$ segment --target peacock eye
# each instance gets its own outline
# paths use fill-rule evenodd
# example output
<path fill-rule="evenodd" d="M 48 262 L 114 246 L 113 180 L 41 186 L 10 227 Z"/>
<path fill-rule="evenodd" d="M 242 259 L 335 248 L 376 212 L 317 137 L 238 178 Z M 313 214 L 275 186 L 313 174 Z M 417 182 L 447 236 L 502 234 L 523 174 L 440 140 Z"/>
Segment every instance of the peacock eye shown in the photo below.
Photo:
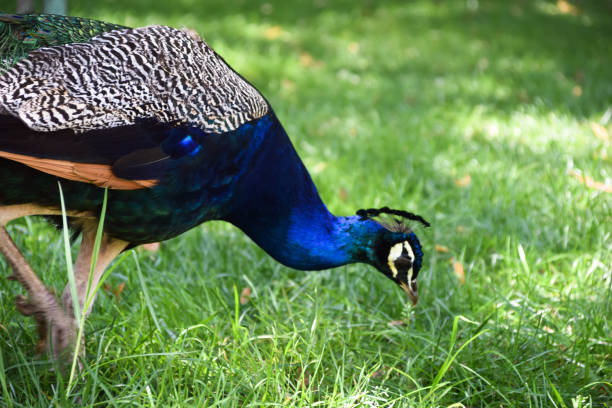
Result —
<path fill-rule="evenodd" d="M 412 267 L 412 259 L 402 256 L 394 262 L 396 267 L 399 271 L 406 271 Z"/>
<path fill-rule="evenodd" d="M 410 281 L 412 279 L 414 254 L 409 244 L 407 241 L 398 243 L 391 247 L 387 261 L 393 277 L 402 280 Z"/>

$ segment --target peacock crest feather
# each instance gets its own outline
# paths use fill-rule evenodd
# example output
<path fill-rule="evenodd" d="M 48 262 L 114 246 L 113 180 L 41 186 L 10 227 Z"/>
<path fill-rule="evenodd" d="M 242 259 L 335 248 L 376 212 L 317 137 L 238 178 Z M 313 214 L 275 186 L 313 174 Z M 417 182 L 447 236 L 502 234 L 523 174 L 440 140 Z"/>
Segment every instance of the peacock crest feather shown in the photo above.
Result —
<path fill-rule="evenodd" d="M 416 221 L 427 227 L 431 225 L 422 217 L 413 213 L 401 210 L 391 209 L 387 206 L 377 209 L 359 209 L 356 213 L 362 220 L 369 219 L 375 221 L 388 230 L 394 232 L 399 232 L 408 233 L 412 231 L 411 225 L 405 221 Z"/>

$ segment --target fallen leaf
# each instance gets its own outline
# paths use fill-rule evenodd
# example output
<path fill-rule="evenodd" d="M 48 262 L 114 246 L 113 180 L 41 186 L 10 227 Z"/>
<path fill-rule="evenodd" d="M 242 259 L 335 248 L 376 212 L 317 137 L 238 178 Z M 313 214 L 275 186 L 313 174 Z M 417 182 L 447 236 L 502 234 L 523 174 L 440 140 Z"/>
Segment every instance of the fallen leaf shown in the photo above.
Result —
<path fill-rule="evenodd" d="M 252 291 L 250 287 L 246 287 L 242 289 L 240 296 L 240 300 L 239 300 L 241 305 L 244 305 L 249 302 L 250 296 L 251 298 Z"/>
<path fill-rule="evenodd" d="M 603 126 L 595 122 L 591 122 L 590 125 L 592 130 L 594 134 L 597 138 L 606 142 L 610 142 L 610 138 L 607 129 Z"/>
<path fill-rule="evenodd" d="M 459 187 L 466 187 L 470 185 L 471 183 L 471 176 L 468 174 L 466 174 L 466 175 L 460 178 L 455 180 L 455 184 Z"/>
<path fill-rule="evenodd" d="M 142 247 L 145 250 L 151 252 L 156 252 L 158 251 L 160 247 L 160 243 L 159 242 L 155 242 L 153 243 L 143 244 Z"/>
<path fill-rule="evenodd" d="M 116 290 L 116 294 L 118 300 L 125 287 L 125 282 L 121 282 L 123 283 L 119 284 Z"/>
<path fill-rule="evenodd" d="M 445 246 L 441 245 L 435 244 L 435 250 L 440 253 L 447 253 L 449 252 L 449 248 Z"/>
<path fill-rule="evenodd" d="M 577 15 L 579 12 L 578 8 L 573 5 L 567 1 L 565 0 L 558 0 L 557 3 L 557 7 L 562 14 L 564 14 Z"/>
<path fill-rule="evenodd" d="M 105 283 L 103 285 L 103 289 L 107 294 L 115 296 L 116 302 L 119 302 L 122 293 L 125 287 L 125 282 L 121 282 L 117 287 L 118 288 L 112 288 L 109 284 Z"/>
<path fill-rule="evenodd" d="M 340 200 L 342 201 L 346 201 L 348 197 L 348 193 L 347 190 L 343 187 L 341 187 L 338 192 Z"/>
<path fill-rule="evenodd" d="M 264 33 L 265 38 L 269 40 L 274 40 L 278 38 L 282 35 L 283 31 L 283 30 L 279 25 L 275 25 L 275 26 L 270 27 L 265 30 Z"/>
<path fill-rule="evenodd" d="M 288 79 L 284 79 L 281 81 L 281 85 L 283 89 L 290 91 L 294 89 L 295 87 L 295 83 L 292 81 Z"/>
<path fill-rule="evenodd" d="M 358 53 L 359 49 L 359 44 L 356 42 L 350 42 L 347 47 L 348 50 L 350 54 L 355 55 Z"/>
<path fill-rule="evenodd" d="M 298 367 L 298 371 L 297 373 L 298 377 L 304 377 L 299 379 L 298 388 L 306 388 L 309 386 L 310 382 L 310 375 L 307 369 L 302 371 L 302 367 Z M 316 388 L 312 390 L 316 392 Z"/>
<path fill-rule="evenodd" d="M 466 280 L 465 279 L 465 275 L 464 268 L 461 262 L 458 261 L 453 258 L 451 261 L 452 263 L 454 272 L 458 279 L 461 285 L 464 285 Z"/>
<path fill-rule="evenodd" d="M 300 54 L 299 60 L 301 65 L 305 67 L 318 68 L 322 67 L 324 63 L 313 58 L 311 54 L 304 52 Z"/>
<path fill-rule="evenodd" d="M 393 320 L 389 322 L 388 325 L 393 327 L 396 326 L 401 326 L 405 324 L 406 323 L 402 320 Z"/>
<path fill-rule="evenodd" d="M 377 370 L 373 373 L 372 373 L 371 377 L 373 378 L 377 378 L 383 376 L 385 373 L 384 369 L 381 369 Z"/>
<path fill-rule="evenodd" d="M 457 225 L 457 232 L 462 233 L 467 232 L 467 228 L 463 226 L 459 225 L 458 227 Z"/>
<path fill-rule="evenodd" d="M 590 176 L 585 176 L 577 171 L 571 171 L 570 174 L 580 182 L 588 188 L 594 189 L 603 192 L 612 193 L 612 185 L 610 185 L 593 180 Z"/>
<path fill-rule="evenodd" d="M 582 94 L 582 89 L 579 85 L 575 85 L 572 89 L 572 94 L 576 97 L 580 97 Z"/>
<path fill-rule="evenodd" d="M 314 59 L 309 53 L 301 53 L 299 58 L 301 65 L 306 66 L 312 66 Z"/>
<path fill-rule="evenodd" d="M 229 360 L 225 347 L 229 342 L 229 337 L 225 337 L 222 341 L 218 342 L 217 347 L 218 345 L 218 356 L 222 357 L 226 360 L 225 361 L 229 363 Z"/>
<path fill-rule="evenodd" d="M 40 391 L 50 402 L 53 398 L 52 397 L 43 391 L 42 390 Z"/>

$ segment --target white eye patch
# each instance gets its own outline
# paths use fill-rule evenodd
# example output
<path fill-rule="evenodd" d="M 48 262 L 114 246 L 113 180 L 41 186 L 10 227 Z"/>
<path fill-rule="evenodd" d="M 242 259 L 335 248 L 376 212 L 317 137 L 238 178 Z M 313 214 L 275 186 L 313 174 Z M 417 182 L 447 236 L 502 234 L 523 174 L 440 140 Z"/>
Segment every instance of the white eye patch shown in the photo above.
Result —
<path fill-rule="evenodd" d="M 388 257 L 388 264 L 394 278 L 397 278 L 398 272 L 395 262 L 397 259 L 401 257 L 404 248 L 405 248 L 409 258 L 411 261 L 414 260 L 414 253 L 408 241 L 404 241 L 403 243 L 398 243 L 391 247 Z M 407 281 L 411 283 L 413 272 L 412 265 L 407 272 Z"/>
<path fill-rule="evenodd" d="M 395 265 L 395 260 L 396 260 L 401 256 L 403 248 L 403 243 L 398 243 L 391 247 L 391 248 L 389 252 L 388 259 L 388 264 L 392 272 L 394 278 L 396 277 L 398 273 L 397 269 Z"/>
<path fill-rule="evenodd" d="M 403 245 L 407 252 L 409 256 L 411 261 L 414 261 L 415 258 L 414 253 L 408 241 L 404 241 Z M 407 281 L 410 282 L 412 281 L 413 269 L 412 265 L 409 270 L 407 272 Z"/>

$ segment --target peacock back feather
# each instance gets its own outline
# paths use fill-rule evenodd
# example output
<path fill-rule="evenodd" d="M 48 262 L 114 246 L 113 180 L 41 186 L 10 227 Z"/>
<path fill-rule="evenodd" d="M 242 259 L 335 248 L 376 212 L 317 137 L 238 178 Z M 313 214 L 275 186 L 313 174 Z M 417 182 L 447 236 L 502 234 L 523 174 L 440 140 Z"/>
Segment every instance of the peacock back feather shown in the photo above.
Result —
<path fill-rule="evenodd" d="M 128 28 L 123 26 L 84 18 L 45 14 L 37 14 L 21 15 L 0 13 L 0 69 L 5 69 L 11 66 L 16 62 L 25 57 L 32 51 L 43 47 L 84 42 L 95 36 L 105 32 Z"/>

